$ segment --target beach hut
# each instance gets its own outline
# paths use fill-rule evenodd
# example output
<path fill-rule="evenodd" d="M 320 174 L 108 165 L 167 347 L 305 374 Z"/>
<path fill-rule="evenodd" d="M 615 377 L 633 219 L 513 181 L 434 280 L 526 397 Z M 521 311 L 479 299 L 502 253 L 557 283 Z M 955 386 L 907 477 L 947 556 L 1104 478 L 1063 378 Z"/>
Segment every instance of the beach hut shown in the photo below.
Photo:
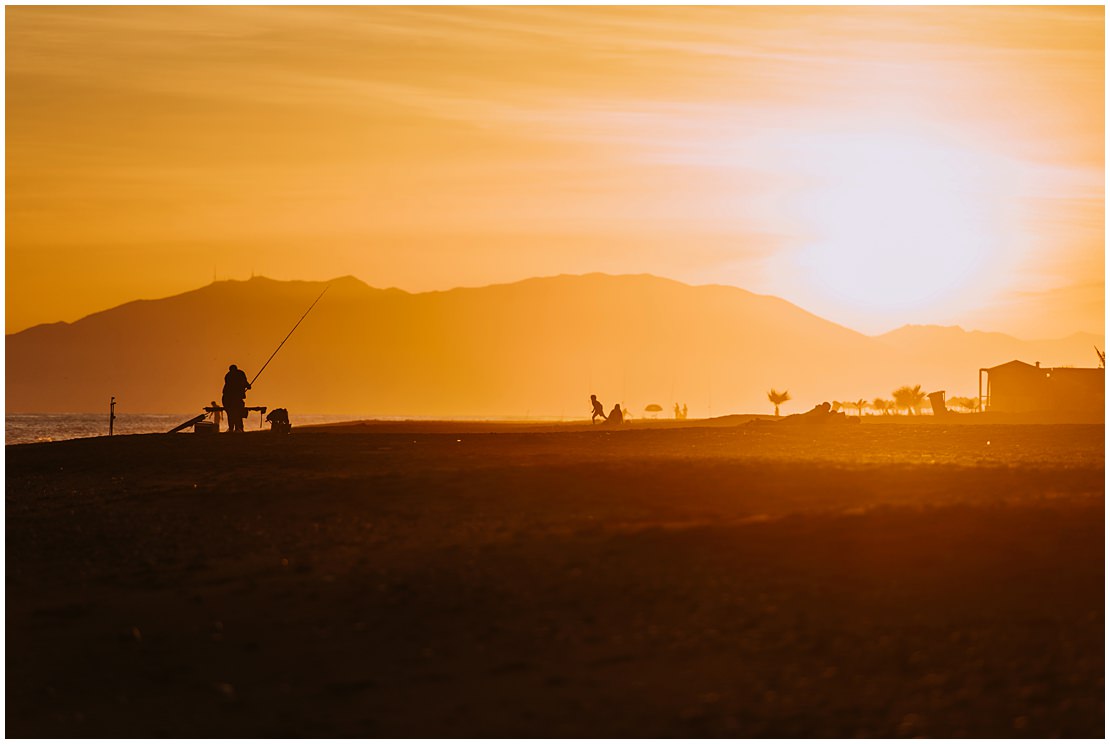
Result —
<path fill-rule="evenodd" d="M 990 412 L 1020 414 L 1048 414 L 1055 418 L 1065 418 L 1075 420 L 1102 420 L 1104 408 L 1104 369 L 1063 367 L 1051 368 L 1041 367 L 1039 361 L 1031 365 L 1017 359 L 1003 364 L 979 370 L 979 392 L 982 410 Z"/>

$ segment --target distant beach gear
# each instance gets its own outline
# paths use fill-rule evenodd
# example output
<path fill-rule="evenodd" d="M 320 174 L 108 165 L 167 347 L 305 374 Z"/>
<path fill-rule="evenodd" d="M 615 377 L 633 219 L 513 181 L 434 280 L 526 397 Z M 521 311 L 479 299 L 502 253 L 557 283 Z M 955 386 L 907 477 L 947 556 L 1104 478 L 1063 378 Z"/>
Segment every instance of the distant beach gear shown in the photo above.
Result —
<path fill-rule="evenodd" d="M 270 423 L 271 428 L 271 432 L 278 433 L 289 433 L 291 429 L 291 425 L 289 420 L 287 408 L 276 408 L 266 416 L 266 421 Z"/>

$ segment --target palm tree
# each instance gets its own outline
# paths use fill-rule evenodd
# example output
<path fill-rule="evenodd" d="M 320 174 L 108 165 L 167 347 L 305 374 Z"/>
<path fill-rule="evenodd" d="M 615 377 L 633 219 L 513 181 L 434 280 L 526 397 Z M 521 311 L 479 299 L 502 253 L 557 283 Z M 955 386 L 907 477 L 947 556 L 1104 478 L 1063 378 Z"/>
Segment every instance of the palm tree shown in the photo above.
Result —
<path fill-rule="evenodd" d="M 891 410 L 894 406 L 894 402 L 890 400 L 880 398 L 876 398 L 871 403 L 871 408 L 878 411 L 883 415 L 889 415 Z"/>
<path fill-rule="evenodd" d="M 846 404 L 857 409 L 857 415 L 862 416 L 862 409 L 868 405 L 867 401 L 863 399 L 858 399 L 857 401 L 853 401 Z"/>
<path fill-rule="evenodd" d="M 948 400 L 948 403 L 953 406 L 962 408 L 968 411 L 974 411 L 979 409 L 979 402 L 978 398 L 956 396 Z"/>
<path fill-rule="evenodd" d="M 779 415 L 779 406 L 792 399 L 789 392 L 785 390 L 780 393 L 773 388 L 767 393 L 768 399 L 774 406 L 774 414 L 777 418 Z"/>
<path fill-rule="evenodd" d="M 950 409 L 957 408 L 970 409 L 971 402 L 970 399 L 958 396 L 951 396 L 946 399 L 946 406 Z"/>
<path fill-rule="evenodd" d="M 912 387 L 904 386 L 897 389 L 892 393 L 896 406 L 906 409 L 908 413 L 920 414 L 920 409 L 926 397 L 926 395 L 919 384 Z"/>

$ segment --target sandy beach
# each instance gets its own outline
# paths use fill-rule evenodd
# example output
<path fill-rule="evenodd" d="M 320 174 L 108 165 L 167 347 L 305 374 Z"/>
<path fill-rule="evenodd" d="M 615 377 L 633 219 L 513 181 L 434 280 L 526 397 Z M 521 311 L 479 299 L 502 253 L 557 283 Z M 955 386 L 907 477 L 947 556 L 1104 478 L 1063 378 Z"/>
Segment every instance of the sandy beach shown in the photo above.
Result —
<path fill-rule="evenodd" d="M 1103 426 L 893 423 L 814 427 L 767 424 L 603 427 L 392 422 L 295 429 L 291 435 L 144 435 L 7 446 L 7 735 L 18 737 L 390 736 L 1099 737 L 1104 735 L 1104 433 Z"/>

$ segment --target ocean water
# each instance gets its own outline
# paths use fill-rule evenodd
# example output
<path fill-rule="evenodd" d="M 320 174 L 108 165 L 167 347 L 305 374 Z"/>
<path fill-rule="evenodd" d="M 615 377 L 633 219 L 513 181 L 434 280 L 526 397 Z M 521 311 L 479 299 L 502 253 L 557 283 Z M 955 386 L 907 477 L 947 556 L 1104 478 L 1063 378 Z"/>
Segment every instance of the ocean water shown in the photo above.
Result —
<path fill-rule="evenodd" d="M 108 413 L 23 413 L 6 415 L 5 444 L 57 441 L 71 439 L 104 436 L 108 435 Z M 130 413 L 118 412 L 113 431 L 115 435 L 163 433 L 192 418 L 199 413 Z M 290 415 L 293 426 L 356 420 L 363 417 L 352 415 Z M 265 425 L 260 427 L 259 415 L 255 412 L 245 421 L 245 430 L 250 431 L 269 427 Z"/>

